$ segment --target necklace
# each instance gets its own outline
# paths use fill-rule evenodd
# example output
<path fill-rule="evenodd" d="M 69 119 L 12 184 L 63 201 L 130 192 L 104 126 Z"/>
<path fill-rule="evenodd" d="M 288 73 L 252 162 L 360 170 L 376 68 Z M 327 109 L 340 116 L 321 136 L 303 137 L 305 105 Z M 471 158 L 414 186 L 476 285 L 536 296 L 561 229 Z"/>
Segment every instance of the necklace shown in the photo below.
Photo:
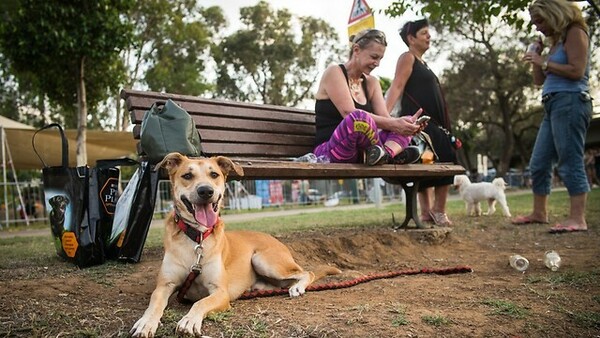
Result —
<path fill-rule="evenodd" d="M 349 78 L 349 84 L 351 92 L 352 92 L 353 96 L 356 96 L 361 93 L 360 92 L 361 84 L 363 80 L 362 76 L 361 78 L 357 79 L 355 79 Z"/>

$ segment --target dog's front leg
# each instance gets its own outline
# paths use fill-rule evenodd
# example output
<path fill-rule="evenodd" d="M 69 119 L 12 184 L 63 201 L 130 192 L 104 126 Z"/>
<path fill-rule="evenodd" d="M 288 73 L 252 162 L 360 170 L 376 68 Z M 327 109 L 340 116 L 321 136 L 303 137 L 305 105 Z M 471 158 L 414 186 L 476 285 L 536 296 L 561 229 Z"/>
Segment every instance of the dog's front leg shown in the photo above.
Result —
<path fill-rule="evenodd" d="M 486 215 L 490 216 L 490 215 L 494 214 L 496 210 L 495 206 L 496 202 L 497 201 L 493 199 L 489 199 L 488 202 L 488 210 Z"/>
<path fill-rule="evenodd" d="M 160 280 L 152 294 L 149 306 L 142 317 L 136 322 L 130 331 L 132 337 L 140 338 L 143 337 L 153 337 L 160 323 L 160 320 L 167 305 L 169 297 L 173 294 L 176 288 L 175 283 L 160 283 Z"/>
<path fill-rule="evenodd" d="M 144 314 L 134 325 L 129 333 L 134 337 L 153 337 L 160 323 L 160 320 L 167 305 L 170 297 L 175 291 L 178 286 L 182 285 L 185 278 L 187 270 L 183 264 L 178 264 L 169 253 L 166 253 L 161 266 L 158 276 L 155 289 L 152 293 L 149 305 Z"/>
<path fill-rule="evenodd" d="M 208 313 L 228 310 L 230 306 L 230 300 L 229 295 L 225 289 L 219 287 L 208 296 L 196 302 L 185 316 L 178 322 L 177 329 L 177 333 L 181 334 L 192 335 L 197 337 L 201 337 L 201 331 L 203 320 Z"/>

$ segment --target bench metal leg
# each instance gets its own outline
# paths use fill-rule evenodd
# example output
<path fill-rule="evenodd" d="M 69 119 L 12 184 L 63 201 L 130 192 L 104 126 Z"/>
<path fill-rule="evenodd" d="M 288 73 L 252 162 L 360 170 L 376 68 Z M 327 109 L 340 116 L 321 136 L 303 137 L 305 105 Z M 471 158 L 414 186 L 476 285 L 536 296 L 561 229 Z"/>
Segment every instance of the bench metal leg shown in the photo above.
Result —
<path fill-rule="evenodd" d="M 421 222 L 418 213 L 417 196 L 419 185 L 419 181 L 401 181 L 400 183 L 406 195 L 406 207 L 405 218 L 403 222 L 399 228 L 408 229 L 407 225 L 411 219 L 415 222 L 417 228 L 427 228 Z"/>

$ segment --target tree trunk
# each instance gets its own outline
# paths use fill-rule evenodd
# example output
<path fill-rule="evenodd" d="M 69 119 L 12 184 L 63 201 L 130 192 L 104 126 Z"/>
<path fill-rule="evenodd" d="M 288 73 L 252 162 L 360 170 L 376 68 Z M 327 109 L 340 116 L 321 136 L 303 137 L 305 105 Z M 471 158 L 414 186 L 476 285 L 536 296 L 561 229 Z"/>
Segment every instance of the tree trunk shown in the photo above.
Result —
<path fill-rule="evenodd" d="M 87 165 L 86 137 L 87 119 L 87 107 L 86 94 L 84 70 L 85 68 L 85 57 L 82 57 L 80 62 L 79 79 L 77 86 L 78 102 L 78 118 L 77 141 L 76 155 L 77 157 L 77 165 L 80 166 Z"/>
<path fill-rule="evenodd" d="M 128 111 L 124 109 L 124 105 L 119 95 L 117 98 L 118 115 L 121 120 L 121 127 L 120 131 L 125 131 L 129 128 L 130 122 L 129 113 Z"/>
<path fill-rule="evenodd" d="M 121 113 L 121 106 L 120 93 L 117 93 L 115 98 L 116 118 L 116 131 L 123 131 Z"/>

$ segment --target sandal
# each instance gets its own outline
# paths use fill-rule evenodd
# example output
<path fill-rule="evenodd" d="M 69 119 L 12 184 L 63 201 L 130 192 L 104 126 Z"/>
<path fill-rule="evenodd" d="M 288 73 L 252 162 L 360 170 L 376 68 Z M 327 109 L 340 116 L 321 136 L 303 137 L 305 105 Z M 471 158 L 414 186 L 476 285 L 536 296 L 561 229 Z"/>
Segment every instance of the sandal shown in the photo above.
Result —
<path fill-rule="evenodd" d="M 449 219 L 446 213 L 431 211 L 429 213 L 433 221 L 436 225 L 449 226 L 453 225 L 452 224 L 452 223 Z"/>
<path fill-rule="evenodd" d="M 537 224 L 547 224 L 550 222 L 536 219 L 530 216 L 517 216 L 510 221 L 514 225 L 518 225 Z"/>
<path fill-rule="evenodd" d="M 579 225 L 565 225 L 558 223 L 557 224 L 549 229 L 549 233 L 554 234 L 564 233 L 575 232 L 585 232 L 588 230 L 587 227 L 583 227 Z"/>

